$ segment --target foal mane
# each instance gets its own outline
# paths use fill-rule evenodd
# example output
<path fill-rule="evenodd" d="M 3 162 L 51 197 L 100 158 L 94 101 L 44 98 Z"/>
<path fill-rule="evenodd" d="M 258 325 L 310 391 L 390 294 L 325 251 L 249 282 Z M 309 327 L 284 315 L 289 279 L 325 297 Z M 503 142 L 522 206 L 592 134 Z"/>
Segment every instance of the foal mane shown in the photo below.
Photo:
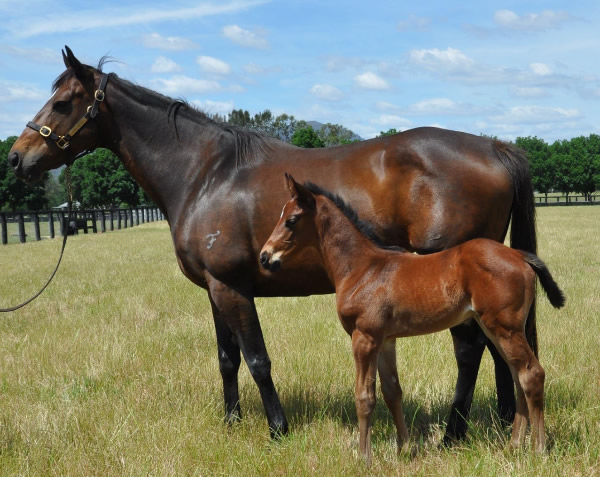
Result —
<path fill-rule="evenodd" d="M 338 195 L 334 194 L 311 182 L 305 182 L 304 185 L 309 191 L 316 195 L 321 195 L 332 201 L 335 205 L 359 231 L 364 236 L 380 248 L 387 250 L 406 252 L 406 249 L 399 246 L 386 244 L 378 235 L 374 226 L 370 223 L 360 218 L 355 210 Z"/>
<path fill-rule="evenodd" d="M 132 97 L 141 103 L 150 101 L 164 107 L 168 124 L 172 121 L 177 139 L 180 140 L 177 122 L 177 116 L 181 115 L 195 123 L 204 126 L 211 126 L 228 133 L 233 137 L 235 148 L 235 167 L 238 168 L 258 162 L 268 150 L 270 137 L 264 134 L 213 120 L 205 113 L 182 99 L 173 99 L 154 91 L 121 78 L 114 73 L 109 73 L 109 79 L 113 81 L 117 80 L 122 85 L 127 88 Z M 74 69 L 68 68 L 55 79 L 52 85 L 52 92 L 56 91 L 67 81 L 76 76 Z M 103 74 L 103 65 L 110 61 L 115 61 L 112 57 L 104 56 L 100 59 L 97 68 L 87 65 L 83 65 L 91 74 L 95 71 Z"/>

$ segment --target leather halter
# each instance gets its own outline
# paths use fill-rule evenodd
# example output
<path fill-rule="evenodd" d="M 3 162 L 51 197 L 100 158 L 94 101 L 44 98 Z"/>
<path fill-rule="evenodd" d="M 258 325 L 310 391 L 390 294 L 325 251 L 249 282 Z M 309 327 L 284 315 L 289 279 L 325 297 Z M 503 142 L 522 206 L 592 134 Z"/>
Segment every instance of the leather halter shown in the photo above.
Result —
<path fill-rule="evenodd" d="M 51 128 L 45 125 L 42 126 L 30 120 L 27 124 L 28 127 L 38 132 L 43 137 L 54 141 L 61 150 L 65 150 L 69 148 L 72 137 L 78 133 L 86 124 L 90 119 L 94 119 L 98 112 L 100 103 L 105 99 L 105 89 L 108 79 L 108 74 L 103 74 L 98 88 L 94 94 L 94 101 L 92 105 L 88 106 L 86 112 L 74 126 L 64 135 L 58 135 L 53 132 Z M 77 158 L 90 152 L 87 150 L 78 154 L 76 157 Z"/>

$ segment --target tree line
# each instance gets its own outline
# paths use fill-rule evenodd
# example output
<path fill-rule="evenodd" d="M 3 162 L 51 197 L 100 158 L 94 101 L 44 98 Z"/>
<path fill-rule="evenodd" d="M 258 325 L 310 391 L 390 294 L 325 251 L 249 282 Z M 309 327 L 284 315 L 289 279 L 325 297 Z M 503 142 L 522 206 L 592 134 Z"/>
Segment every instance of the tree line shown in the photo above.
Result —
<path fill-rule="evenodd" d="M 600 135 L 592 134 L 550 144 L 536 137 L 518 137 L 514 143 L 526 152 L 529 159 L 534 190 L 547 196 L 549 192 L 580 193 L 589 199 L 592 193 L 600 189 Z M 74 198 L 85 208 L 133 207 L 152 204 L 151 199 L 147 196 L 113 153 L 106 149 L 98 149 L 73 163 L 71 179 Z M 305 148 L 326 147 L 355 142 L 361 140 L 352 131 L 338 124 L 310 124 L 286 114 L 275 116 L 268 110 L 252 115 L 246 110 L 231 111 L 227 116 L 213 115 L 215 121 L 258 131 L 286 142 Z M 65 185 L 64 170 L 57 176 L 51 173 L 45 173 L 41 181 L 34 184 L 27 184 L 17 179 L 5 159 L 17 137 L 13 136 L 0 142 L 0 210 L 44 210 L 61 204 L 67 201 Z M 379 137 L 400 133 L 395 128 L 380 133 Z"/>

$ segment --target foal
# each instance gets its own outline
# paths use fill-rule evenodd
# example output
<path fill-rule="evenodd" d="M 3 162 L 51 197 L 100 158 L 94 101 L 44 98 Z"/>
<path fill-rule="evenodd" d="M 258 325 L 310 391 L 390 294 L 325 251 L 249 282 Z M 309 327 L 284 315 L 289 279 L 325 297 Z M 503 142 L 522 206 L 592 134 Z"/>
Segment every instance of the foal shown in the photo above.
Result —
<path fill-rule="evenodd" d="M 543 406 L 544 371 L 527 343 L 524 333 L 525 320 L 534 299 L 536 273 L 552 305 L 558 308 L 564 306 L 564 296 L 543 262 L 533 254 L 509 248 L 498 242 L 486 239 L 475 239 L 445 251 L 420 256 L 394 248 L 383 248 L 370 228 L 339 198 L 310 183 L 302 186 L 286 173 L 286 182 L 292 198 L 284 205 L 280 219 L 261 251 L 260 262 L 265 269 L 277 271 L 293 253 L 314 249 L 320 254 L 330 279 L 335 286 L 338 315 L 344 328 L 351 336 L 356 368 L 355 399 L 360 434 L 359 449 L 369 462 L 371 455 L 370 438 L 371 418 L 375 403 L 375 383 L 377 370 L 380 377 L 383 396 L 396 424 L 398 450 L 408 438 L 402 407 L 402 393 L 398 380 L 395 351 L 395 338 L 430 333 L 453 327 L 473 317 L 510 366 L 517 392 L 517 412 L 513 423 L 511 445 L 521 445 L 530 418 L 532 448 L 541 453 L 545 445 Z"/>

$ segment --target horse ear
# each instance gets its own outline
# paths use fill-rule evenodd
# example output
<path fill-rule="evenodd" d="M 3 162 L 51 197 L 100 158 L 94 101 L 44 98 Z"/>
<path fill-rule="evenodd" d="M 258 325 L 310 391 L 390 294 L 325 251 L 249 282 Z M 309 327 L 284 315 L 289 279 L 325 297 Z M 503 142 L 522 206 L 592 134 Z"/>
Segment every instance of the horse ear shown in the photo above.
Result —
<path fill-rule="evenodd" d="M 75 75 L 79 78 L 83 76 L 85 71 L 84 67 L 78 59 L 74 55 L 72 51 L 69 47 L 65 45 L 65 50 L 62 52 L 65 65 L 67 68 L 71 68 L 75 73 Z"/>
<path fill-rule="evenodd" d="M 296 182 L 292 176 L 286 173 L 285 175 L 288 188 L 291 194 L 292 198 L 296 200 L 301 207 L 307 209 L 314 209 L 315 205 L 315 201 L 314 196 L 307 188 L 300 184 Z"/>

